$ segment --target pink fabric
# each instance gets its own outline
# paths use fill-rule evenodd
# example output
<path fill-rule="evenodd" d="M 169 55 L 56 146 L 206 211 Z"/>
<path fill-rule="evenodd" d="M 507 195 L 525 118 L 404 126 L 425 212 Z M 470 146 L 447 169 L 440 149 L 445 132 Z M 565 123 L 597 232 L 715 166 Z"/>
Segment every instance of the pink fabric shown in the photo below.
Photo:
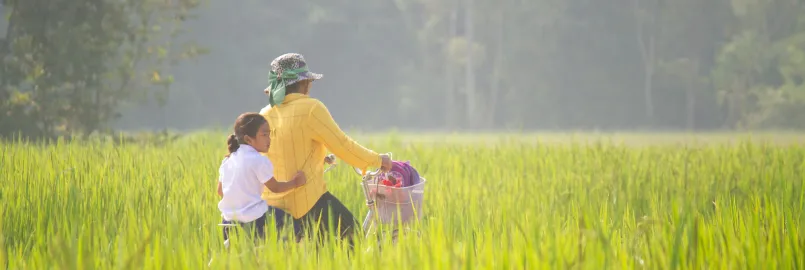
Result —
<path fill-rule="evenodd" d="M 401 187 L 406 187 L 418 184 L 420 180 L 420 177 L 416 169 L 411 166 L 409 161 L 393 161 L 392 168 L 387 174 L 387 178 L 381 179 L 381 184 L 390 186 Z"/>

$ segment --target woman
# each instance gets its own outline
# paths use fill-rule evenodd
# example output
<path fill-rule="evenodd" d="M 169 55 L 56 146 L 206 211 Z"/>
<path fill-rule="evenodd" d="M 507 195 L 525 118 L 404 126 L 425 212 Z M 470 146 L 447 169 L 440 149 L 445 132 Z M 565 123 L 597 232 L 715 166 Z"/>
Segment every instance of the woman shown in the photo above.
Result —
<path fill-rule="evenodd" d="M 308 96 L 312 81 L 323 78 L 321 74 L 310 72 L 302 55 L 296 54 L 285 54 L 273 59 L 269 76 L 269 87 L 265 90 L 269 97 L 269 105 L 260 112 L 269 122 L 272 145 L 268 152 L 268 156 L 274 163 L 274 173 L 278 179 L 291 179 L 297 171 L 303 171 L 307 179 L 306 184 L 290 191 L 277 193 L 264 189 L 262 197 L 271 206 L 281 209 L 292 216 L 297 239 L 305 232 L 311 233 L 315 222 L 320 221 L 319 232 L 326 236 L 327 230 L 338 228 L 338 233 L 341 238 L 347 238 L 351 242 L 353 231 L 358 224 L 351 212 L 334 196 L 327 189 L 323 178 L 324 160 L 328 150 L 348 164 L 363 170 L 372 167 L 387 171 L 393 166 L 388 155 L 379 154 L 360 145 L 353 140 L 340 129 L 323 103 Z M 279 227 L 283 227 L 282 213 L 276 213 L 275 218 Z M 332 224 L 332 228 L 327 225 Z"/>

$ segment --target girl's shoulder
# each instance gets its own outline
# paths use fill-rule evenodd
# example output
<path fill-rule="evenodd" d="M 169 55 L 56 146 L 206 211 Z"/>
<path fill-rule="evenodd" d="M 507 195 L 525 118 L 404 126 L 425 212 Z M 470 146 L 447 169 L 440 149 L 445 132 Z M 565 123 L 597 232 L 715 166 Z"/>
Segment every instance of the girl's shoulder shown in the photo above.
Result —
<path fill-rule="evenodd" d="M 271 161 L 268 157 L 263 154 L 259 153 L 249 153 L 249 155 L 246 155 L 242 157 L 242 161 L 239 163 L 243 163 L 243 166 L 255 167 L 268 166 L 273 166 L 272 162 Z"/>
<path fill-rule="evenodd" d="M 230 157 L 228 156 L 226 157 L 225 157 L 221 160 L 220 165 L 221 168 L 225 166 L 228 162 L 229 160 L 230 162 Z"/>
<path fill-rule="evenodd" d="M 259 114 L 264 115 L 266 115 L 269 111 L 271 108 L 271 106 L 269 105 L 267 105 L 259 111 Z"/>
<path fill-rule="evenodd" d="M 228 163 L 232 163 L 234 166 L 241 167 L 247 167 L 256 166 L 273 165 L 269 158 L 265 155 L 257 152 L 245 152 L 243 153 L 235 152 L 224 158 L 221 162 L 221 167 L 225 167 Z"/>

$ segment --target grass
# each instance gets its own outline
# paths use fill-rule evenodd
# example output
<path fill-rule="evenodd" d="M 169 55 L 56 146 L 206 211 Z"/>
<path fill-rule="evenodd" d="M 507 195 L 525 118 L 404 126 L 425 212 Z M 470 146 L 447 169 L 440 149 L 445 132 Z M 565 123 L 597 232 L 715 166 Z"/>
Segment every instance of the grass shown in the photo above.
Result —
<path fill-rule="evenodd" d="M 428 181 L 423 220 L 414 226 L 421 234 L 401 236 L 399 245 L 386 243 L 381 251 L 373 241 L 359 241 L 354 254 L 333 241 L 317 249 L 308 242 L 300 245 L 281 243 L 270 238 L 257 247 L 238 238 L 229 252 L 223 251 L 215 190 L 216 171 L 225 149 L 223 136 L 210 133 L 188 136 L 165 145 L 59 142 L 52 144 L 0 142 L 0 269 L 803 269 L 805 267 L 805 146 L 764 140 L 701 138 L 700 143 L 651 143 L 652 136 L 659 136 L 658 141 L 667 142 L 667 135 L 628 136 L 642 141 L 636 146 L 614 136 L 553 142 L 537 136 L 486 137 L 483 144 L 464 135 L 461 143 L 429 143 L 419 138 L 399 134 L 379 139 L 378 135 L 361 138 L 371 149 L 393 152 L 396 159 L 411 160 Z M 343 165 L 327 174 L 329 189 L 362 219 L 367 209 L 355 174 Z"/>

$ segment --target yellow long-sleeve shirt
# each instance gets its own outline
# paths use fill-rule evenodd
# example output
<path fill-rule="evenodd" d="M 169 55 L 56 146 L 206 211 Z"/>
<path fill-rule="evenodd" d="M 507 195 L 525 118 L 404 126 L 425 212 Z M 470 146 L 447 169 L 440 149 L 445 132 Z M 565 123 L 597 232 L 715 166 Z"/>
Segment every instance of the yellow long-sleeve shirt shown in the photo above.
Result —
<path fill-rule="evenodd" d="M 282 209 L 296 218 L 300 218 L 306 214 L 326 191 L 326 184 L 323 178 L 324 160 L 327 149 L 348 164 L 364 170 L 369 167 L 379 168 L 382 162 L 379 154 L 360 145 L 348 136 L 340 129 L 323 103 L 318 100 L 302 94 L 293 93 L 287 95 L 282 104 L 269 109 L 265 108 L 260 113 L 269 121 L 271 144 L 267 155 L 274 165 L 275 178 L 279 181 L 286 181 L 292 178 L 297 171 L 303 171 L 307 179 L 307 184 L 284 193 L 273 193 L 265 187 L 261 196 L 269 205 Z"/>

